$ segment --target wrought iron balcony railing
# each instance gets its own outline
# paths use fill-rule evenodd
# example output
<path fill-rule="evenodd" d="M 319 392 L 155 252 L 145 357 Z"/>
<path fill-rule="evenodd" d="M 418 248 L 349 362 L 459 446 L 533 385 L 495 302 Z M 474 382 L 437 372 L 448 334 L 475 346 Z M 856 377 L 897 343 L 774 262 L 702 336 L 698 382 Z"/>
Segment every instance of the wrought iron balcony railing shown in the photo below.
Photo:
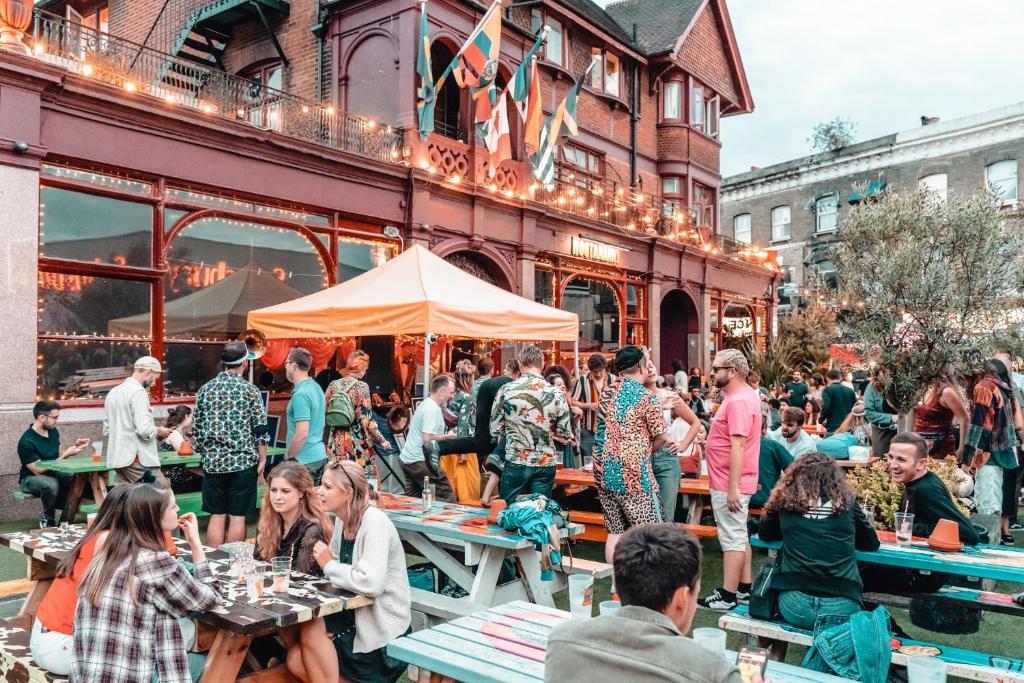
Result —
<path fill-rule="evenodd" d="M 84 76 L 114 85 L 132 93 L 146 94 L 161 100 L 167 105 L 188 108 L 205 115 L 222 117 L 379 161 L 394 163 L 401 158 L 402 133 L 388 126 L 336 110 L 333 106 L 315 103 L 211 67 L 202 66 L 37 10 L 33 29 L 34 53 L 41 59 L 61 65 Z"/>

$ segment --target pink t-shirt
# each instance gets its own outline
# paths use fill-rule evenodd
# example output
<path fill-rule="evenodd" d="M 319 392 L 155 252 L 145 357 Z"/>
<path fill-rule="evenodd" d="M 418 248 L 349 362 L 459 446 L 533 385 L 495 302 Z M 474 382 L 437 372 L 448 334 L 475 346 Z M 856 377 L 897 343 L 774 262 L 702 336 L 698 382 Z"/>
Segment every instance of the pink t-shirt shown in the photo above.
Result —
<path fill-rule="evenodd" d="M 711 490 L 728 491 L 731 436 L 747 436 L 747 442 L 744 454 L 743 471 L 740 481 L 740 493 L 747 495 L 756 493 L 758 481 L 759 453 L 762 419 L 759 395 L 752 387 L 746 386 L 738 390 L 727 394 L 712 421 L 706 444 L 706 458 Z"/>

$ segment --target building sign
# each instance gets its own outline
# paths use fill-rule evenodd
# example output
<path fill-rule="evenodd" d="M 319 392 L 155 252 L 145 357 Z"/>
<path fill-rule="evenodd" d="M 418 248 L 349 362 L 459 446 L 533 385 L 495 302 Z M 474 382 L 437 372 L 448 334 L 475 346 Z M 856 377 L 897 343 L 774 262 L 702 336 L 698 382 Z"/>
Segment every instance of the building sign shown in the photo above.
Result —
<path fill-rule="evenodd" d="M 596 241 L 580 237 L 574 236 L 571 242 L 571 252 L 573 256 L 589 260 L 612 264 L 618 264 L 621 250 L 619 247 Z"/>

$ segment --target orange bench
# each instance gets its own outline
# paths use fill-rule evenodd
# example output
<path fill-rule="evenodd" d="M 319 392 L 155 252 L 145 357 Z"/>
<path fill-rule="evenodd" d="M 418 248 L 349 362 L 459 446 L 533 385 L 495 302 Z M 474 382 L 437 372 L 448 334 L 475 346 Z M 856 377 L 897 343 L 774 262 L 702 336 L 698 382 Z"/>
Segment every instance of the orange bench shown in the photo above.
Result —
<path fill-rule="evenodd" d="M 584 533 L 573 538 L 590 541 L 605 542 L 607 538 L 607 532 L 604 526 L 604 515 L 598 512 L 576 511 L 569 511 L 569 520 L 584 526 Z M 679 526 L 689 531 L 698 537 L 717 537 L 717 528 L 713 526 L 708 526 L 680 523 Z"/>

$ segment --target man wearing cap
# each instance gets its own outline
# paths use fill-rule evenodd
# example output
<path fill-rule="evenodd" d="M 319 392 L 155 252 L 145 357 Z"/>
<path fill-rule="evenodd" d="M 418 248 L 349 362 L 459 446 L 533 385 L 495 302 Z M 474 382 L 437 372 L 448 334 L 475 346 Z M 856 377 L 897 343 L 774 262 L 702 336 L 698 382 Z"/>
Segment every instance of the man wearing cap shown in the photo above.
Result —
<path fill-rule="evenodd" d="M 193 422 L 193 450 L 201 457 L 204 474 L 202 488 L 202 509 L 211 515 L 207 530 L 207 544 L 214 548 L 226 542 L 236 542 L 245 540 L 245 516 L 256 507 L 257 482 L 266 464 L 266 450 L 269 439 L 266 414 L 259 389 L 244 378 L 249 362 L 255 358 L 242 340 L 226 343 L 222 351 L 222 371 L 197 392 Z"/>
<path fill-rule="evenodd" d="M 734 608 L 739 600 L 746 601 L 749 597 L 751 578 L 751 555 L 747 527 L 749 501 L 757 489 L 759 473 L 759 452 L 762 418 L 760 396 L 746 381 L 749 370 L 748 362 L 741 352 L 735 349 L 727 349 L 718 353 L 713 362 L 714 384 L 726 396 L 713 419 L 706 443 L 706 459 L 710 483 L 711 502 L 723 555 L 723 585 L 699 601 L 699 606 L 722 611 Z"/>
<path fill-rule="evenodd" d="M 119 483 L 135 483 L 141 479 L 146 469 L 150 469 L 154 477 L 163 479 L 158 453 L 158 439 L 166 438 L 170 433 L 170 429 L 155 426 L 148 390 L 163 371 L 160 362 L 152 356 L 143 356 L 135 362 L 132 374 L 108 393 L 104 403 L 103 433 L 107 440 L 107 466 L 115 470 L 115 480 Z"/>
<path fill-rule="evenodd" d="M 661 522 L 662 514 L 659 489 L 652 466 L 651 453 L 668 445 L 668 450 L 675 453 L 675 444 L 669 442 L 668 426 L 658 398 L 644 386 L 648 376 L 648 359 L 641 349 L 631 345 L 621 348 L 615 355 L 613 366 L 618 375 L 617 381 L 605 386 L 600 395 L 593 454 L 595 484 L 605 516 L 605 526 L 608 532 L 605 548 L 606 561 L 612 562 L 619 537 L 630 527 Z"/>

